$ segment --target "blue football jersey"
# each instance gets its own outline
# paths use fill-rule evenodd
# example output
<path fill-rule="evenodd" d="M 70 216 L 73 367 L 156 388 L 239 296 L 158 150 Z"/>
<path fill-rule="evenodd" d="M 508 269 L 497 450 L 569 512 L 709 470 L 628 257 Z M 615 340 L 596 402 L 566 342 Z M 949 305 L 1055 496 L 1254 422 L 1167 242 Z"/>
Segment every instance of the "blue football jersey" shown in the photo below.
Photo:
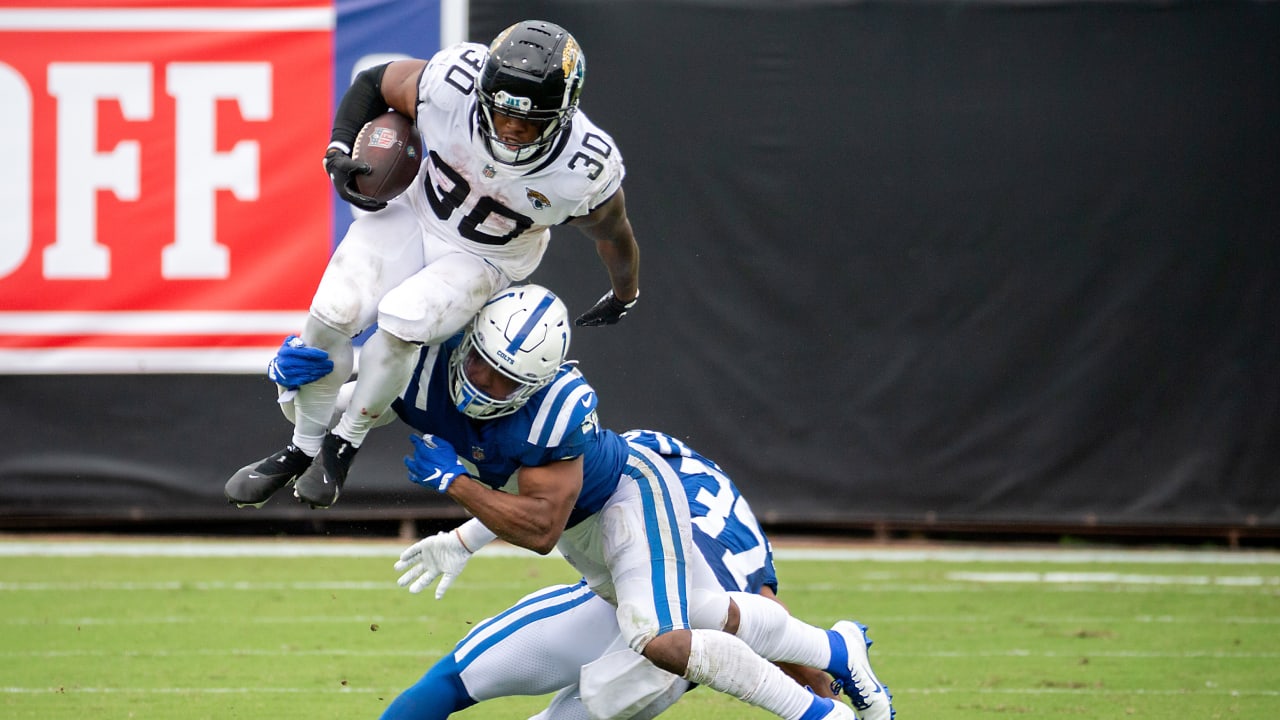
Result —
<path fill-rule="evenodd" d="M 631 430 L 621 436 L 629 443 L 642 446 L 671 459 L 684 487 L 690 506 L 694 539 L 725 589 L 758 593 L 762 586 L 768 586 L 776 593 L 778 588 L 771 547 L 751 509 L 731 480 L 715 462 L 701 455 L 679 440 L 663 433 L 649 430 Z"/>
<path fill-rule="evenodd" d="M 477 480 L 497 490 L 506 487 L 520 467 L 541 465 L 582 456 L 584 463 L 583 487 L 569 522 L 570 526 L 599 510 L 616 489 L 629 452 L 625 441 L 611 431 L 601 428 L 597 419 L 597 395 L 573 363 L 564 364 L 553 381 L 530 398 L 528 402 L 513 414 L 485 421 L 475 421 L 457 410 L 451 399 L 448 367 L 451 353 L 461 342 L 461 333 L 441 346 L 424 347 L 407 390 L 392 404 L 399 417 L 416 430 L 445 438 L 455 449 L 463 461 L 475 467 Z"/>

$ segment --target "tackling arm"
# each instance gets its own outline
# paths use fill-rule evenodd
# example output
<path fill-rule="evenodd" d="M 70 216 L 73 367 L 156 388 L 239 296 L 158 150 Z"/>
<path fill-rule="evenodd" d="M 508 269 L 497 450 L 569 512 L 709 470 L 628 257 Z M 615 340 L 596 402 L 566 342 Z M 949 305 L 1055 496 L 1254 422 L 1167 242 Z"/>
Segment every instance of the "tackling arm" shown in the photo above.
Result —
<path fill-rule="evenodd" d="M 511 494 L 493 489 L 465 475 L 460 476 L 448 486 L 446 493 L 500 538 L 510 543 L 545 555 L 554 548 L 564 530 L 571 512 L 581 490 L 583 479 L 583 459 L 579 457 L 569 460 L 563 460 L 536 467 L 522 467 L 518 472 L 519 494 Z"/>

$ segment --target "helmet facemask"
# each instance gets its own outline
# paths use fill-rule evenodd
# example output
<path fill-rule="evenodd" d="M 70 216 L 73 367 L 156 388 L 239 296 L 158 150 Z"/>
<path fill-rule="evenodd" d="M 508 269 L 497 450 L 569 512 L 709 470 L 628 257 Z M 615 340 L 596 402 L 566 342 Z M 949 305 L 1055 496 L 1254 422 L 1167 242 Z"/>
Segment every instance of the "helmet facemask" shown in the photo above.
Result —
<path fill-rule="evenodd" d="M 553 294 L 544 288 L 531 285 L 503 290 L 489 301 L 466 332 L 461 344 L 453 351 L 449 364 L 451 398 L 457 409 L 472 418 L 485 420 L 501 417 L 518 411 L 535 394 L 555 378 L 567 354 L 569 339 L 567 307 Z M 504 397 L 495 397 L 478 386 L 472 379 L 472 374 L 494 372 L 514 384 L 514 389 Z"/>

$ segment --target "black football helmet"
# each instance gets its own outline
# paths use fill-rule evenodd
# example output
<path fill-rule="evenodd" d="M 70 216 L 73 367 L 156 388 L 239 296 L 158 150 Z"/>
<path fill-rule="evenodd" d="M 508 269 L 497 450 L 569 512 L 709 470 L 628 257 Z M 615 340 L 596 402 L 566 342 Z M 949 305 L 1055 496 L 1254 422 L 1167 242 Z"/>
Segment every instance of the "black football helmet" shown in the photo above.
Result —
<path fill-rule="evenodd" d="M 477 86 L 479 128 L 488 150 L 495 160 L 508 165 L 523 165 L 536 160 L 549 150 L 561 132 L 568 128 L 577 108 L 585 74 L 585 57 L 573 36 L 561 27 L 549 22 L 530 20 L 512 25 L 497 36 L 490 46 L 489 55 Z M 542 127 L 536 141 L 512 149 L 500 141 L 494 131 L 493 116 L 495 112 L 536 122 Z"/>

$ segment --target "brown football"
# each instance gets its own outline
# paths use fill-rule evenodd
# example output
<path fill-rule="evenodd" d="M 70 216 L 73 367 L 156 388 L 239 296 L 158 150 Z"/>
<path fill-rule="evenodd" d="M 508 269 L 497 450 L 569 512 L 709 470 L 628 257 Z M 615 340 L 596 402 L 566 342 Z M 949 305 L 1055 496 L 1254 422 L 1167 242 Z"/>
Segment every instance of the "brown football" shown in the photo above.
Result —
<path fill-rule="evenodd" d="M 384 202 L 391 200 L 406 190 L 416 176 L 423 156 L 423 148 L 421 136 L 409 118 L 395 111 L 388 112 L 368 122 L 358 134 L 352 154 L 354 160 L 368 164 L 373 169 L 370 174 L 354 176 L 356 188 L 360 193 Z"/>

